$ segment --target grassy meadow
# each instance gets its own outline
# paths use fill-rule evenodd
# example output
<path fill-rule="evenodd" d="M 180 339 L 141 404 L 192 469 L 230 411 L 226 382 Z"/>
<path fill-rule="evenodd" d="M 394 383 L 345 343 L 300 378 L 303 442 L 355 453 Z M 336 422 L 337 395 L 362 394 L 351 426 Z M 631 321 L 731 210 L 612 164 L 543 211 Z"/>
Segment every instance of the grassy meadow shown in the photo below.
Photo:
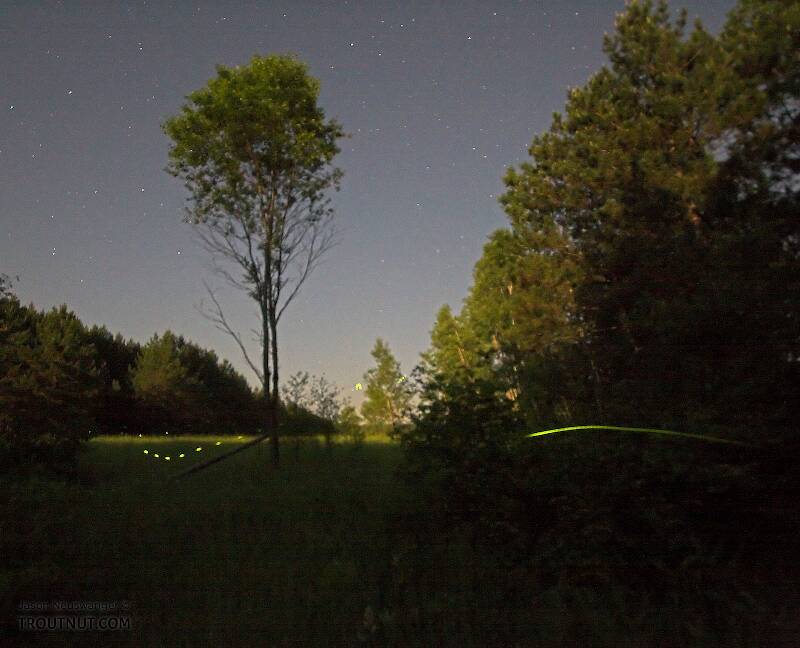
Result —
<path fill-rule="evenodd" d="M 401 461 L 401 449 L 386 437 L 370 436 L 363 445 L 339 443 L 329 450 L 320 436 L 282 442 L 282 466 L 277 472 L 270 467 L 268 443 L 260 444 L 185 479 L 171 482 L 168 478 L 199 459 L 211 457 L 253 437 L 208 436 L 152 437 L 113 436 L 93 438 L 81 456 L 78 474 L 65 481 L 42 477 L 7 481 L 1 485 L 9 497 L 0 502 L 0 596 L 5 637 L 0 645 L 43 646 L 276 646 L 483 645 L 498 640 L 492 622 L 509 625 L 504 611 L 495 609 L 476 615 L 498 577 L 487 571 L 485 584 L 467 543 L 457 538 L 432 542 L 412 487 L 394 474 Z M 131 630 L 80 632 L 16 632 L 19 601 L 129 601 Z"/>
<path fill-rule="evenodd" d="M 53 634 L 53 645 L 119 642 L 124 645 L 286 645 L 304 643 L 337 645 L 357 642 L 367 606 L 376 606 L 381 567 L 386 553 L 385 512 L 393 507 L 400 492 L 392 484 L 393 470 L 399 459 L 399 448 L 375 438 L 362 447 L 334 447 L 335 462 L 319 440 L 305 440 L 295 458 L 291 442 L 284 445 L 284 464 L 278 472 L 269 468 L 268 447 L 263 443 L 182 481 L 168 482 L 167 478 L 200 454 L 207 458 L 245 440 L 227 437 L 95 438 L 82 458 L 79 483 L 69 484 L 36 480 L 14 486 L 4 508 L 0 552 L 4 556 L 1 585 L 10 600 L 131 601 L 132 627 L 131 632 Z M 48 642 L 41 633 L 33 633 L 41 646 Z"/>
<path fill-rule="evenodd" d="M 436 533 L 430 512 L 420 506 L 422 484 L 410 483 L 395 472 L 402 460 L 401 449 L 387 439 L 372 438 L 359 447 L 341 442 L 329 450 L 320 437 L 282 443 L 282 468 L 270 468 L 268 444 L 260 444 L 179 482 L 167 479 L 201 457 L 208 458 L 247 441 L 248 437 L 118 437 L 93 438 L 81 456 L 78 474 L 67 480 L 38 477 L 2 483 L 5 498 L 0 501 L 0 588 L 4 626 L 1 646 L 552 646 L 757 646 L 770 626 L 738 623 L 734 617 L 726 629 L 703 625 L 708 612 L 692 601 L 659 602 L 634 599 L 624 589 L 566 584 L 543 588 L 523 569 L 489 558 L 456 531 L 445 538 Z M 15 632 L 19 601 L 130 601 L 131 629 L 100 632 Z M 772 610 L 792 608 L 788 601 L 769 601 Z M 767 601 L 742 600 L 748 610 Z M 761 618 L 775 618 L 766 607 Z"/>

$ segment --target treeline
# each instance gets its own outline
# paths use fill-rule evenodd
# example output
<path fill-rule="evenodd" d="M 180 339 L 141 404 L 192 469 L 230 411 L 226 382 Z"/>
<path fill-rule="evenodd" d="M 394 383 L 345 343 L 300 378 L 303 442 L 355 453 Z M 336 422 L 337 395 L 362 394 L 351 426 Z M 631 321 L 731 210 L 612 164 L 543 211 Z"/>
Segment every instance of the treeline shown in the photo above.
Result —
<path fill-rule="evenodd" d="M 11 290 L 6 277 L 0 283 L 0 460 L 4 465 L 15 466 L 72 461 L 81 442 L 100 434 L 252 434 L 264 426 L 264 402 L 260 392 L 252 390 L 243 376 L 214 353 L 168 331 L 142 344 L 111 333 L 103 326 L 86 327 L 65 305 L 45 312 L 21 304 Z M 333 424 L 302 407 L 293 405 L 283 418 L 285 434 L 323 434 L 333 429 Z"/>
<path fill-rule="evenodd" d="M 603 43 L 610 63 L 569 93 L 564 114 L 555 114 L 550 129 L 532 140 L 529 161 L 507 171 L 502 201 L 510 226 L 492 233 L 474 270 L 472 287 L 459 313 L 443 306 L 432 330 L 430 348 L 416 372 L 420 404 L 401 434 L 414 483 L 427 485 L 436 539 L 445 528 L 470 539 L 473 547 L 492 547 L 508 569 L 531 568 L 498 589 L 497 609 L 556 586 L 586 593 L 583 601 L 635 600 L 652 605 L 702 605 L 703 615 L 669 621 L 680 633 L 725 627 L 736 633 L 759 613 L 746 603 L 751 594 L 761 602 L 797 595 L 762 591 L 758 573 L 779 574 L 789 554 L 790 523 L 778 513 L 797 493 L 786 462 L 797 456 L 800 403 L 800 181 L 800 15 L 795 1 L 740 0 L 717 38 L 699 24 L 687 35 L 685 11 L 673 22 L 666 3 L 630 2 Z M 747 442 L 762 449 L 664 437 L 584 430 L 531 438 L 525 435 L 546 429 L 589 424 L 659 428 Z M 646 631 L 653 608 L 625 609 Z M 689 634 L 677 634 L 676 643 L 698 641 Z M 764 536 L 739 531 L 764 528 Z M 771 556 L 757 555 L 769 544 Z"/>
<path fill-rule="evenodd" d="M 533 139 L 530 161 L 508 170 L 502 202 L 511 225 L 492 234 L 474 271 L 473 284 L 460 314 L 445 307 L 437 315 L 425 375 L 439 374 L 449 383 L 489 382 L 505 404 L 532 430 L 577 420 L 690 429 L 761 441 L 795 430 L 800 401 L 800 216 L 798 209 L 800 63 L 797 58 L 796 3 L 747 0 L 732 13 L 719 39 L 698 27 L 686 38 L 683 19 L 671 25 L 666 4 L 635 2 L 618 18 L 616 34 L 606 38 L 604 49 L 611 62 L 582 87 L 571 90 L 564 115 L 556 114 L 550 131 Z"/>

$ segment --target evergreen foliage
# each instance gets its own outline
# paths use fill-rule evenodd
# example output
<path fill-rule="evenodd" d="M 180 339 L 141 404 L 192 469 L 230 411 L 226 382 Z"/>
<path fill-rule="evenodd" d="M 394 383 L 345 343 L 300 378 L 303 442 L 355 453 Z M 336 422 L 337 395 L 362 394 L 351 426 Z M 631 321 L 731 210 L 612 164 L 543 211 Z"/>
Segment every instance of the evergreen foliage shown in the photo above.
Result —
<path fill-rule="evenodd" d="M 387 343 L 378 338 L 371 353 L 375 361 L 376 365 L 365 373 L 364 377 L 366 398 L 361 406 L 361 414 L 369 433 L 390 433 L 398 426 L 407 422 L 412 393 L 408 382 L 401 372 L 399 364 L 392 354 Z"/>
<path fill-rule="evenodd" d="M 21 305 L 14 296 L 0 298 L 0 438 L 2 463 L 8 466 L 46 462 L 65 465 L 73 457 L 81 442 L 89 437 L 94 426 L 94 407 L 101 390 L 104 362 L 95 348 L 87 343 L 86 329 L 74 314 L 64 306 L 43 313 Z"/>
<path fill-rule="evenodd" d="M 464 535 L 513 568 L 538 575 L 538 590 L 588 587 L 638 597 L 658 592 L 657 601 L 703 600 L 712 626 L 733 617 L 753 618 L 740 592 L 759 592 L 759 573 L 778 574 L 790 564 L 787 540 L 797 527 L 757 502 L 774 501 L 778 511 L 800 491 L 786 467 L 797 458 L 800 393 L 800 323 L 797 316 L 800 287 L 799 139 L 800 113 L 800 15 L 796 1 L 741 0 L 716 38 L 698 22 L 687 35 L 685 11 L 672 21 L 666 2 L 631 1 L 618 17 L 615 31 L 603 41 L 609 64 L 568 94 L 564 114 L 555 114 L 550 129 L 532 140 L 529 160 L 507 171 L 502 201 L 510 226 L 491 235 L 474 270 L 473 284 L 459 314 L 443 306 L 431 334 L 431 345 L 415 372 L 421 396 L 413 426 L 399 434 L 407 453 L 406 474 L 424 489 L 436 534 Z M 621 437 L 608 431 L 526 439 L 525 432 L 581 424 L 628 425 L 707 434 L 762 446 L 757 452 L 707 447 L 698 441 Z M 765 539 L 732 531 L 763 526 L 776 553 L 759 557 Z M 709 586 L 706 568 L 718 575 Z"/>
<path fill-rule="evenodd" d="M 21 469 L 41 465 L 70 470 L 82 442 L 95 434 L 205 433 L 226 434 L 252 434 L 257 430 L 263 411 L 246 380 L 226 361 L 220 361 L 214 352 L 202 348 L 169 331 L 155 336 L 143 346 L 99 326 L 88 328 L 65 305 L 44 313 L 31 306 L 23 306 L 6 285 L 0 301 L 0 464 Z M 308 422 L 293 412 L 287 414 L 289 425 L 302 426 Z M 314 430 L 330 429 L 313 419 Z"/>
<path fill-rule="evenodd" d="M 337 433 L 344 437 L 354 444 L 359 445 L 363 443 L 365 436 L 362 420 L 353 404 L 347 403 L 340 409 L 336 422 Z"/>

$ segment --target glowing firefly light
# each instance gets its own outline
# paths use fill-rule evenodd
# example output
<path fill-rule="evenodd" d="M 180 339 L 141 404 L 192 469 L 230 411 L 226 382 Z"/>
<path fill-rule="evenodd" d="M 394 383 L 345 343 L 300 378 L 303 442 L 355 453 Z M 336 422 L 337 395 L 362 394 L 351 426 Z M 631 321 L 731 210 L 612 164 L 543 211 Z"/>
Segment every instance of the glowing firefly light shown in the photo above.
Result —
<path fill-rule="evenodd" d="M 149 452 L 146 448 L 143 452 L 145 454 L 149 454 Z"/>
<path fill-rule="evenodd" d="M 685 433 L 668 430 L 646 428 L 599 425 L 585 425 L 583 426 L 575 426 L 546 430 L 526 435 L 529 437 L 535 437 L 565 431 L 587 429 L 601 429 L 645 433 L 694 438 L 711 442 L 748 446 L 752 447 L 752 444 L 726 439 L 691 433 Z"/>
<path fill-rule="evenodd" d="M 156 452 L 153 456 L 157 458 L 159 458 L 159 454 L 157 453 Z"/>
<path fill-rule="evenodd" d="M 214 444 L 217 446 L 221 445 L 221 443 L 222 442 L 218 441 Z"/>
<path fill-rule="evenodd" d="M 179 454 L 179 458 L 184 458 L 185 454 L 184 453 L 180 453 L 182 454 Z"/>
<path fill-rule="evenodd" d="M 170 461 L 171 457 L 170 459 L 170 456 L 165 456 L 165 460 L 168 461 Z"/>
<path fill-rule="evenodd" d="M 196 452 L 198 452 L 202 450 L 202 448 L 201 447 L 197 447 L 196 450 Z"/>

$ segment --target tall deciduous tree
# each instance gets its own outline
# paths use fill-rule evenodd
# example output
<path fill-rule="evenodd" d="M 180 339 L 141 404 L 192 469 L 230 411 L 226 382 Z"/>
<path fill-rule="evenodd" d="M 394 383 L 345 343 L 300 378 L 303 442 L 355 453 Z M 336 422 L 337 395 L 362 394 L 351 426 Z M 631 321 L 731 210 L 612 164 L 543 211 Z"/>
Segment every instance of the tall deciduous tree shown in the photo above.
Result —
<path fill-rule="evenodd" d="M 340 408 L 339 397 L 340 390 L 323 376 L 317 377 L 312 378 L 309 391 L 311 407 L 316 415 L 328 420 L 335 421 Z"/>
<path fill-rule="evenodd" d="M 307 408 L 308 404 L 309 376 L 308 372 L 298 371 L 290 377 L 282 388 L 282 392 L 284 404 L 288 407 L 299 408 Z"/>
<path fill-rule="evenodd" d="M 337 139 L 344 135 L 339 123 L 327 119 L 318 104 L 319 84 L 300 61 L 288 56 L 253 57 L 249 65 L 232 69 L 217 65 L 218 74 L 206 87 L 189 95 L 190 104 L 183 107 L 181 114 L 165 121 L 164 129 L 174 142 L 167 171 L 184 179 L 192 194 L 193 206 L 187 209 L 187 220 L 195 225 L 206 248 L 221 262 L 215 269 L 232 285 L 246 292 L 257 304 L 260 317 L 261 361 L 251 360 L 239 334 L 231 328 L 215 296 L 209 290 L 214 307 L 209 315 L 217 326 L 233 336 L 262 385 L 267 405 L 267 428 L 271 437 L 273 464 L 279 461 L 278 419 L 279 405 L 278 324 L 285 310 L 333 240 L 333 211 L 325 191 L 338 188 L 342 172 L 330 164 L 338 151 Z M 237 275 L 230 269 L 238 265 Z"/>

